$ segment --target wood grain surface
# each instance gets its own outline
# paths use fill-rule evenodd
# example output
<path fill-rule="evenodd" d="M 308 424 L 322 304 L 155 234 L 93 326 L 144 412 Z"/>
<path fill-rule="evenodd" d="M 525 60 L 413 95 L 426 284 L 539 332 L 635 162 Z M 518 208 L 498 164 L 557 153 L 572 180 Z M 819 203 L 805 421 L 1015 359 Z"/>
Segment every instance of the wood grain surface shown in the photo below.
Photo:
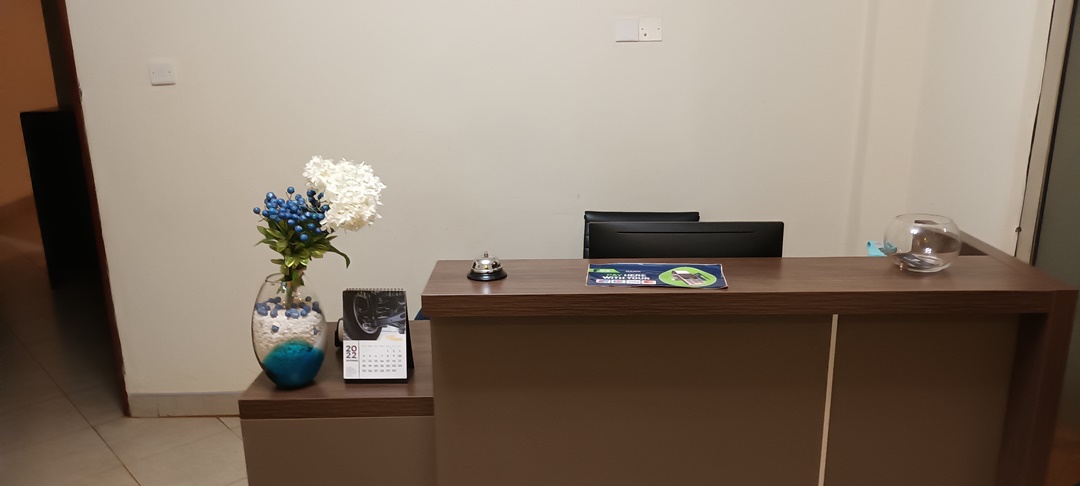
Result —
<path fill-rule="evenodd" d="M 1020 313 L 1041 313 L 1050 310 L 1056 290 L 1066 290 L 1070 287 L 1033 269 L 1018 268 L 989 255 L 960 257 L 950 268 L 936 274 L 919 274 L 902 271 L 885 258 L 855 257 L 710 259 L 649 261 L 679 263 L 721 263 L 730 287 L 724 290 L 703 290 L 621 287 L 588 287 L 585 283 L 588 263 L 611 263 L 603 260 L 510 260 L 502 262 L 510 277 L 495 282 L 477 282 L 466 279 L 471 261 L 438 261 L 421 297 L 425 314 L 434 317 L 610 315 L 804 314 L 810 313 L 847 314 L 985 312 Z"/>

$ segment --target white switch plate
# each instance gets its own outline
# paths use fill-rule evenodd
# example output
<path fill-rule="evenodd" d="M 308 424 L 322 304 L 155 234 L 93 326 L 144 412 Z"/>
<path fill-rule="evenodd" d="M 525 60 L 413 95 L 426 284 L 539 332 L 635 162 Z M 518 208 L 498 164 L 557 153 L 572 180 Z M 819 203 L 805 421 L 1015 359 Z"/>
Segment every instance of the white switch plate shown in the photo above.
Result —
<path fill-rule="evenodd" d="M 615 42 L 637 42 L 639 37 L 639 20 L 636 18 L 616 18 L 615 35 Z"/>
<path fill-rule="evenodd" d="M 155 86 L 172 85 L 176 85 L 176 74 L 174 65 L 170 62 L 153 62 L 149 64 L 149 70 L 151 85 Z"/>
<path fill-rule="evenodd" d="M 654 42 L 662 40 L 662 17 L 647 17 L 638 19 L 639 29 L 639 36 L 637 40 L 640 42 Z"/>

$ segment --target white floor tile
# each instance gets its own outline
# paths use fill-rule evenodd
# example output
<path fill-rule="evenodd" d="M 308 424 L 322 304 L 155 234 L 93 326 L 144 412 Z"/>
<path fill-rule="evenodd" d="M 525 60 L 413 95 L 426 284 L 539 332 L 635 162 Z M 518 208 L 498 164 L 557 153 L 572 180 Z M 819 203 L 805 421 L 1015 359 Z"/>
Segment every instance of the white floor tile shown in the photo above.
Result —
<path fill-rule="evenodd" d="M 130 465 L 142 459 L 224 432 L 229 432 L 228 428 L 215 418 L 121 418 L 95 427 L 108 445 L 125 464 Z"/>
<path fill-rule="evenodd" d="M 130 470 L 141 486 L 227 486 L 247 477 L 242 442 L 230 431 L 225 431 L 144 459 L 139 460 L 129 465 Z"/>
<path fill-rule="evenodd" d="M 28 366 L 35 366 L 40 367 L 40 365 L 23 345 L 17 339 L 13 338 L 9 340 L 0 340 L 0 380 L 13 374 L 18 373 Z"/>
<path fill-rule="evenodd" d="M 74 480 L 69 484 L 72 486 L 139 486 L 135 479 L 131 475 L 125 467 L 117 467 L 104 472 L 87 477 Z"/>
<path fill-rule="evenodd" d="M 27 345 L 29 350 L 61 390 L 67 393 L 73 393 L 100 386 L 109 385 L 114 382 L 113 373 L 112 350 L 101 345 L 83 345 L 82 341 L 70 340 L 46 340 Z"/>
<path fill-rule="evenodd" d="M 0 415 L 10 410 L 51 399 L 63 397 L 62 392 L 47 373 L 35 361 L 29 365 L 14 365 L 0 370 Z"/>
<path fill-rule="evenodd" d="M 18 449 L 0 454 L 0 484 L 7 486 L 29 486 L 79 484 L 79 482 L 122 466 L 116 457 L 92 429 L 87 428 L 83 430 L 28 447 Z"/>
<path fill-rule="evenodd" d="M 234 417 L 225 416 L 221 417 L 218 417 L 228 428 L 232 429 L 240 427 L 241 423 L 239 417 Z"/>
<path fill-rule="evenodd" d="M 80 412 L 91 425 L 99 425 L 124 417 L 117 387 L 109 386 L 99 386 L 79 392 L 70 394 L 69 398 Z"/>
<path fill-rule="evenodd" d="M 0 454 L 24 448 L 89 428 L 91 427 L 66 397 L 59 397 L 16 408 L 0 413 L 0 430 L 4 436 L 0 444 Z"/>

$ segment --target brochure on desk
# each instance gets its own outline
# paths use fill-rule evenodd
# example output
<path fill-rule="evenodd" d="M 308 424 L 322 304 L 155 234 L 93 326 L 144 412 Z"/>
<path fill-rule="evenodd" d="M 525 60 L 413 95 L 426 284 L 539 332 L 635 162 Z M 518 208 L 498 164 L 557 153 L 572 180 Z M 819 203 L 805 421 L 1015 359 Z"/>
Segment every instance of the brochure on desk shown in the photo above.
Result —
<path fill-rule="evenodd" d="M 587 286 L 633 286 L 711 289 L 723 289 L 728 287 L 720 264 L 669 264 L 647 263 L 615 263 L 613 264 L 590 264 L 587 277 Z"/>

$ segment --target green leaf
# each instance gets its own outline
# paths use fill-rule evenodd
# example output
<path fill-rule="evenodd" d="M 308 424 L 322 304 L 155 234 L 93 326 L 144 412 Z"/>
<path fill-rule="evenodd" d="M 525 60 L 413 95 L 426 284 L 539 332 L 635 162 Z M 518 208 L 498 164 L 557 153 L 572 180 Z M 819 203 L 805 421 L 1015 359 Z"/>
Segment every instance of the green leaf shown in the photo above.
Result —
<path fill-rule="evenodd" d="M 265 237 L 268 238 L 272 238 L 273 236 L 269 228 L 260 226 L 257 226 L 258 231 Z"/>
<path fill-rule="evenodd" d="M 348 268 L 350 264 L 350 260 L 348 256 L 330 244 L 327 244 L 327 251 L 337 254 L 343 257 L 346 263 L 346 267 Z"/>
<path fill-rule="evenodd" d="M 284 260 L 283 258 L 281 259 L 273 259 L 272 258 L 271 263 L 279 265 L 284 265 Z"/>
<path fill-rule="evenodd" d="M 293 256 L 286 256 L 284 260 L 285 260 L 285 265 L 291 268 L 297 266 L 299 262 L 299 259 Z"/>

